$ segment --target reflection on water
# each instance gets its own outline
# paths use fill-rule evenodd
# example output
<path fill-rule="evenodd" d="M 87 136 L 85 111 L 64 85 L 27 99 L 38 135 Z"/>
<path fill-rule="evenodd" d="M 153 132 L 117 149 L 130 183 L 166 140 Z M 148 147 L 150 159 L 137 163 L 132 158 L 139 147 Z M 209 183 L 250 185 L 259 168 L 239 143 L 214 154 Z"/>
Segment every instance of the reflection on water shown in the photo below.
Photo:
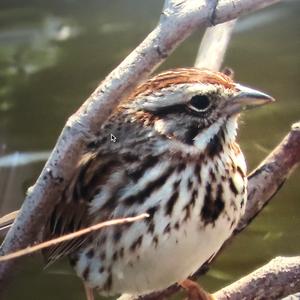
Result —
<path fill-rule="evenodd" d="M 101 79 L 129 53 L 149 32 L 158 20 L 163 1 L 115 0 L 80 0 L 26 1 L 26 5 L 20 1 L 1 1 L 0 6 L 0 156 L 0 175 L 1 213 L 16 209 L 20 206 L 27 188 L 33 184 L 43 165 L 41 161 L 46 158 L 67 118 L 93 90 Z M 238 25 L 227 54 L 226 65 L 234 69 L 238 81 L 265 91 L 278 99 L 275 104 L 252 112 L 242 118 L 240 141 L 247 157 L 250 168 L 254 167 L 280 140 L 289 129 L 290 124 L 299 119 L 300 112 L 298 79 L 300 75 L 300 42 L 299 38 L 300 20 L 300 1 L 288 1 L 243 19 Z M 299 186 L 300 174 L 298 170 L 274 200 L 245 232 L 238 237 L 223 253 L 211 270 L 201 281 L 208 288 L 214 290 L 250 271 L 277 255 L 299 255 L 300 243 L 300 221 Z M 43 270 L 41 258 L 34 257 L 26 260 L 24 270 L 18 274 L 7 291 L 6 299 L 83 299 L 82 287 L 70 268 L 64 261 L 54 265 L 49 270 Z M 188 66 L 193 63 L 199 42 L 199 34 L 196 33 L 173 54 L 162 67 Z"/>
<path fill-rule="evenodd" d="M 58 54 L 59 47 L 54 42 L 64 41 L 73 36 L 74 36 L 77 30 L 69 25 L 59 18 L 48 16 L 40 22 L 36 24 L 13 28 L 9 28 L 0 32 L 1 58 L 5 59 L 0 62 L 8 67 L 2 69 L 0 74 L 5 76 L 21 74 L 28 75 L 39 71 L 55 64 Z"/>
<path fill-rule="evenodd" d="M 11 154 L 0 156 L 0 168 L 9 168 L 13 169 L 14 168 L 19 167 L 37 162 L 42 161 L 46 161 L 51 153 L 48 151 L 42 151 L 40 152 L 22 152 L 24 153 L 16 152 Z"/>

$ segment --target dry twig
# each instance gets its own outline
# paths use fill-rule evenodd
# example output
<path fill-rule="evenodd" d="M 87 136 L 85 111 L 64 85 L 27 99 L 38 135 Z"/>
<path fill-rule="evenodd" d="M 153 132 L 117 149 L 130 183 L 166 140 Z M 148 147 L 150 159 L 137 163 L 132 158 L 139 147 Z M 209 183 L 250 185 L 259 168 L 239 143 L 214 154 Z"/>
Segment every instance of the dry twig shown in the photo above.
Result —
<path fill-rule="evenodd" d="M 106 227 L 124 224 L 134 222 L 149 217 L 149 214 L 143 214 L 133 217 L 115 219 L 103 222 L 98 223 L 80 230 L 67 234 L 65 234 L 57 238 L 52 239 L 35 245 L 34 246 L 30 246 L 24 249 L 19 250 L 0 257 L 0 262 L 1 262 L 17 258 L 26 255 L 33 253 L 60 243 L 77 238 L 79 237 L 101 229 Z"/>

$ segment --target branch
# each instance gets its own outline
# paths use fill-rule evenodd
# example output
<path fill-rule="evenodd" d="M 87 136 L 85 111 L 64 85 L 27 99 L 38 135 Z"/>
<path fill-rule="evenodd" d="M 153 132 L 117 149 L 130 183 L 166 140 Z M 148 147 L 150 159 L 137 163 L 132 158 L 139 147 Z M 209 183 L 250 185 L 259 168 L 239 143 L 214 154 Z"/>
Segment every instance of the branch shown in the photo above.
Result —
<path fill-rule="evenodd" d="M 258 299 L 256 300 L 269 299 L 280 299 L 285 296 L 289 295 L 300 291 L 300 256 L 297 257 L 278 257 L 272 260 L 267 264 L 241 279 L 217 292 L 213 295 L 219 300 L 238 300 L 240 299 L 247 300 Z"/>
<path fill-rule="evenodd" d="M 215 7 L 216 1 L 168 0 L 165 5 L 161 18 L 157 26 L 135 50 L 114 70 L 110 73 L 74 115 L 70 117 L 60 136 L 54 149 L 35 185 L 26 198 L 17 219 L 7 234 L 1 249 L 3 255 L 25 247 L 34 242 L 44 221 L 48 216 L 54 204 L 65 185 L 71 177 L 77 163 L 85 147 L 86 140 L 97 134 L 97 130 L 123 98 L 129 95 L 138 84 L 145 78 L 186 38 L 197 28 L 201 26 L 208 26 L 226 21 L 261 8 L 279 1 L 280 0 L 223 0 Z M 0 288 L 4 287 L 4 280 L 8 278 L 8 274 L 12 274 L 13 267 L 17 260 L 2 262 L 0 268 Z"/>
<path fill-rule="evenodd" d="M 205 68 L 217 71 L 220 70 L 224 59 L 226 50 L 233 31 L 234 27 L 236 23 L 236 18 L 234 20 L 224 23 L 217 25 L 206 30 L 202 40 L 197 54 L 195 63 L 195 67 L 201 68 Z"/>

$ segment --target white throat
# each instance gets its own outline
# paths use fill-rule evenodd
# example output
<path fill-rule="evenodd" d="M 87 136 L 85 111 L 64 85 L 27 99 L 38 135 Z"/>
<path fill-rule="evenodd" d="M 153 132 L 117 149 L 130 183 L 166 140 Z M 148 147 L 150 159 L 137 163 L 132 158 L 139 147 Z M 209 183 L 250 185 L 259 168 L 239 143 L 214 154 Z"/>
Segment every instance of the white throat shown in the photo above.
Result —
<path fill-rule="evenodd" d="M 225 121 L 225 118 L 220 119 L 216 122 L 206 129 L 200 132 L 194 139 L 194 145 L 198 150 L 203 151 L 205 150 L 209 142 L 215 135 L 219 133 L 220 129 L 225 126 L 225 131 L 226 129 L 225 135 L 226 143 L 230 143 L 235 141 L 237 133 L 237 118 L 238 117 L 234 116 Z"/>

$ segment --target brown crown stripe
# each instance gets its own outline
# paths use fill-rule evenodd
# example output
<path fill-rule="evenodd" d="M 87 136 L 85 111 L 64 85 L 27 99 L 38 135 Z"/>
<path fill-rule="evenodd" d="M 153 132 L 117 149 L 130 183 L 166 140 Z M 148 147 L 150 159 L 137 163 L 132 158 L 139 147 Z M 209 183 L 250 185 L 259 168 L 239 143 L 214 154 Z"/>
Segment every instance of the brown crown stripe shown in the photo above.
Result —
<path fill-rule="evenodd" d="M 222 85 L 226 88 L 234 88 L 234 83 L 231 78 L 222 73 L 218 72 L 214 72 L 209 70 L 194 68 L 178 68 L 161 73 L 150 79 L 138 87 L 130 98 L 133 98 L 137 96 L 142 94 L 147 95 L 154 92 L 170 86 L 175 84 L 190 83 L 206 83 Z"/>

